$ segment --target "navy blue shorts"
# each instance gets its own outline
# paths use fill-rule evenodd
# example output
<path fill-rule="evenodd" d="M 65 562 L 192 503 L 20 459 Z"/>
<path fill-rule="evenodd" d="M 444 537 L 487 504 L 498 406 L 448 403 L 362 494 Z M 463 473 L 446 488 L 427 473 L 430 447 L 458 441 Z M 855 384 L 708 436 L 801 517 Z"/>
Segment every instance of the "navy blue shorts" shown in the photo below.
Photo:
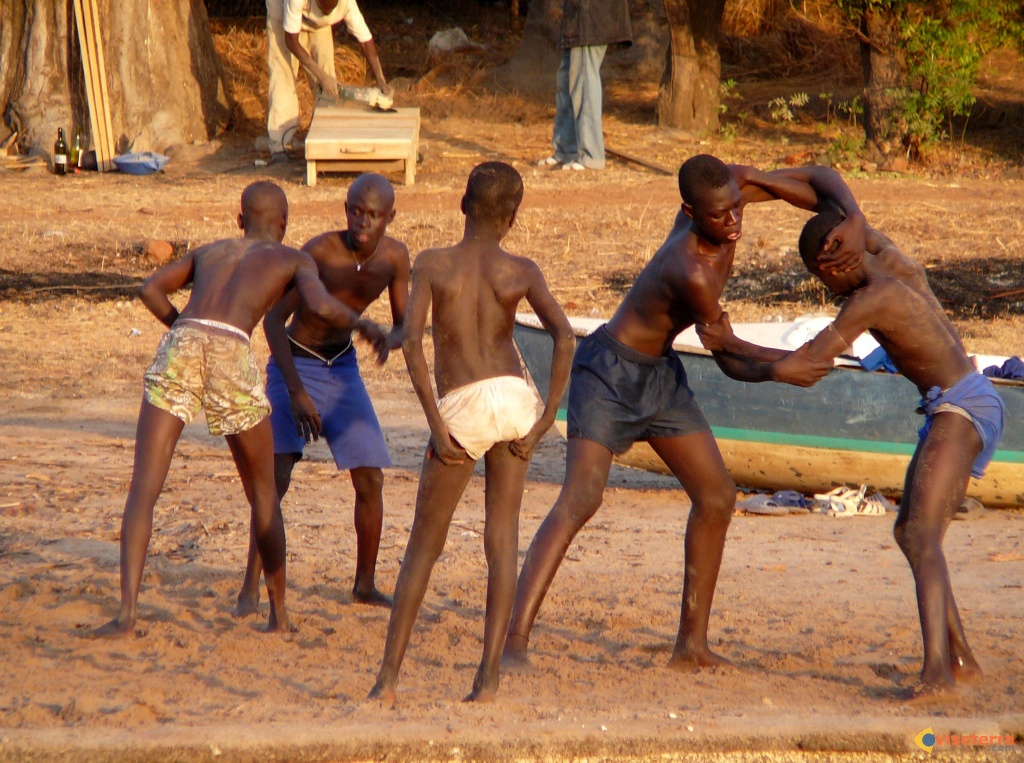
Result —
<path fill-rule="evenodd" d="M 572 365 L 567 416 L 568 436 L 596 441 L 616 454 L 624 453 L 635 441 L 681 436 L 710 431 L 710 427 L 694 399 L 682 363 L 674 352 L 658 357 L 646 355 L 618 342 L 602 326 L 578 343 Z"/>

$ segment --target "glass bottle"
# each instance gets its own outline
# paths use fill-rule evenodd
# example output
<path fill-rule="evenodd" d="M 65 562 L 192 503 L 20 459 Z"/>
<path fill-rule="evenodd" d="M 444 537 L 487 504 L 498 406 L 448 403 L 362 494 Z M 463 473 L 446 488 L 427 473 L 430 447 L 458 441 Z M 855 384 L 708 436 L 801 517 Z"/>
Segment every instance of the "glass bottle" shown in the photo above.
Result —
<path fill-rule="evenodd" d="M 59 175 L 65 175 L 67 171 L 68 161 L 68 146 L 66 142 L 63 127 L 58 127 L 58 137 L 54 145 L 53 164 L 53 173 Z"/>
<path fill-rule="evenodd" d="M 75 171 L 81 166 L 81 155 L 82 151 L 81 142 L 81 131 L 76 131 L 74 139 L 69 156 L 69 168 Z"/>

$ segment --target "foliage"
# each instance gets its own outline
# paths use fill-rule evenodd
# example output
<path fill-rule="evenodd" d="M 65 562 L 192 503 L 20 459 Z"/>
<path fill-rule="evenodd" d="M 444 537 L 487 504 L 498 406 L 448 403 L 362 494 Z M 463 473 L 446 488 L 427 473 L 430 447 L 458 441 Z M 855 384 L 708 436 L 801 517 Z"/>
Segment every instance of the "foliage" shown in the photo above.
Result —
<path fill-rule="evenodd" d="M 889 14 L 897 21 L 907 67 L 907 83 L 898 95 L 907 127 L 906 143 L 915 147 L 946 135 L 953 116 L 968 115 L 975 99 L 972 92 L 982 60 L 991 50 L 1013 43 L 1024 48 L 1024 8 L 1018 0 L 836 0 L 841 8 L 856 24 L 868 11 Z"/>
<path fill-rule="evenodd" d="M 777 122 L 790 122 L 794 120 L 794 114 L 792 109 L 805 106 L 809 101 L 809 96 L 803 92 L 799 92 L 791 95 L 787 98 L 782 96 L 776 98 L 769 102 L 769 112 L 773 120 Z"/>

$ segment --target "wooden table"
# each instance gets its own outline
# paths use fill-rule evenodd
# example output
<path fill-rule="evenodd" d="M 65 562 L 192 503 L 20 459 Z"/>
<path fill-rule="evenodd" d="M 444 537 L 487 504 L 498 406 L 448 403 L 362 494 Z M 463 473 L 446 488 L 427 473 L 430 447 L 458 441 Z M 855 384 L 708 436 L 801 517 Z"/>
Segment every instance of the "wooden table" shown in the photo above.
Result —
<path fill-rule="evenodd" d="M 315 110 L 305 142 L 305 154 L 307 165 L 307 185 L 316 185 L 318 171 L 365 172 L 404 171 L 406 185 L 414 184 L 420 122 L 419 108 L 400 108 L 385 112 L 365 106 L 364 105 L 319 105 Z"/>

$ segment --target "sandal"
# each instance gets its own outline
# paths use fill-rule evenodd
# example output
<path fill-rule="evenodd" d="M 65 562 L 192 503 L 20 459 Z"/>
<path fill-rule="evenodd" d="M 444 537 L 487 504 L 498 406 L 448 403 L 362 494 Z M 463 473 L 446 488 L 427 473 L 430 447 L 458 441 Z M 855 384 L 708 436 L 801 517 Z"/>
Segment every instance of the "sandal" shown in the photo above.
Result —
<path fill-rule="evenodd" d="M 736 508 L 746 513 L 773 516 L 784 516 L 790 513 L 788 508 L 780 505 L 773 500 L 771 496 L 762 494 L 756 494 L 743 501 L 736 504 Z"/>
<path fill-rule="evenodd" d="M 840 487 L 826 494 L 816 494 L 815 498 L 829 516 L 839 517 L 850 516 L 866 513 L 864 509 L 867 485 L 862 485 L 859 489 Z"/>

